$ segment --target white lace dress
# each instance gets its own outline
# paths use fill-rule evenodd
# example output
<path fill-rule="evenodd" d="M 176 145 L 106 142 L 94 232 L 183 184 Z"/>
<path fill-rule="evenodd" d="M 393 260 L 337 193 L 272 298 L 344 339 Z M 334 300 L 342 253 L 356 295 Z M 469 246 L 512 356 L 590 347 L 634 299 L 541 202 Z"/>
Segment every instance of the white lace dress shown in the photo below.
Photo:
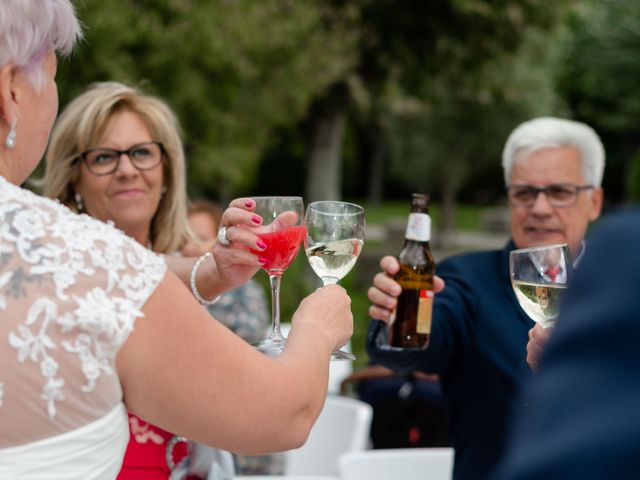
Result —
<path fill-rule="evenodd" d="M 167 271 L 164 261 L 112 227 L 84 215 L 76 215 L 58 203 L 19 188 L 0 177 L 0 479 L 91 479 L 116 478 L 128 440 L 128 424 L 121 387 L 115 366 L 115 357 L 141 315 L 141 309 Z"/>

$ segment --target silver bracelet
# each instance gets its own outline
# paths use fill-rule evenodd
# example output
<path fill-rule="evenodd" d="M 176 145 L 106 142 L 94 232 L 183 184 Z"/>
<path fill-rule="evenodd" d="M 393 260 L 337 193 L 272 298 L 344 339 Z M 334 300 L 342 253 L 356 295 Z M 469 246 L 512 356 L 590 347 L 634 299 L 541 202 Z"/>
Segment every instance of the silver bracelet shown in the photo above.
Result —
<path fill-rule="evenodd" d="M 196 283 L 196 278 L 197 272 L 201 264 L 208 258 L 212 257 L 212 253 L 208 252 L 200 257 L 196 262 L 193 267 L 191 271 L 190 280 L 190 284 L 192 293 L 198 302 L 203 305 L 213 305 L 220 299 L 222 295 L 220 295 L 215 298 L 211 300 L 207 300 L 201 296 L 197 288 Z"/>

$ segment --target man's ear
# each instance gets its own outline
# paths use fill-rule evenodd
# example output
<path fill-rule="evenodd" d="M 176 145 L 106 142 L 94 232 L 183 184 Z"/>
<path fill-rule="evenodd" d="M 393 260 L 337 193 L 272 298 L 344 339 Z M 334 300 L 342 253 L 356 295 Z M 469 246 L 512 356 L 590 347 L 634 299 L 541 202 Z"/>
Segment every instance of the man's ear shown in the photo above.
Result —
<path fill-rule="evenodd" d="M 590 200 L 590 205 L 591 209 L 589 217 L 589 220 L 592 221 L 596 220 L 600 215 L 602 209 L 603 201 L 603 190 L 600 186 L 593 189 Z"/>

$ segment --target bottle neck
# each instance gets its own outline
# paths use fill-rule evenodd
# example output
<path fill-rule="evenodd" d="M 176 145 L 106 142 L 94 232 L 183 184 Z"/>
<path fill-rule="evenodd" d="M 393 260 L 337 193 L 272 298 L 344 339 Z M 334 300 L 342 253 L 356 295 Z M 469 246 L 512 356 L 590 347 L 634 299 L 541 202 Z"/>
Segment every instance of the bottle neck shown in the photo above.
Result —
<path fill-rule="evenodd" d="M 427 213 L 413 212 L 409 215 L 405 237 L 406 241 L 429 242 L 431 235 L 431 221 L 430 217 Z"/>

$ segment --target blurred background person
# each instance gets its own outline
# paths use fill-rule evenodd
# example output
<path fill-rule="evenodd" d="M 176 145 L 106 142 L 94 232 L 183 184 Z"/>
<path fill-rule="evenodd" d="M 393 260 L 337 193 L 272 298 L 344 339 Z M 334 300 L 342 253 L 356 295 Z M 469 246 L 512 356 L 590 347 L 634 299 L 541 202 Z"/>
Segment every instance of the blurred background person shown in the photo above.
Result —
<path fill-rule="evenodd" d="M 256 343 L 264 338 L 270 320 L 264 290 L 255 280 L 251 279 L 241 286 L 226 292 L 214 303 L 206 307 L 213 317 L 228 327 L 235 333 L 250 344 Z M 186 256 L 198 256 L 210 250 L 215 244 L 223 210 L 217 203 L 204 199 L 196 199 L 188 206 L 188 222 L 192 233 L 195 237 L 189 238 L 182 248 L 182 253 Z M 234 454 L 236 473 L 244 475 L 276 475 L 284 473 L 284 456 L 280 454 L 253 456 Z"/>
<path fill-rule="evenodd" d="M 256 343 L 263 339 L 266 333 L 270 319 L 264 289 L 254 280 L 252 279 L 240 287 L 227 291 L 214 303 L 206 307 L 214 317 L 250 344 Z M 188 208 L 188 224 L 196 238 L 187 240 L 182 249 L 182 253 L 186 256 L 198 256 L 210 250 L 216 241 L 218 228 L 223 210 L 218 204 L 204 199 L 199 199 L 192 202 Z"/>
<path fill-rule="evenodd" d="M 255 202 L 247 198 L 233 200 L 223 216 L 229 245 L 215 245 L 212 256 L 176 259 L 173 264 L 180 276 L 167 269 L 167 260 L 106 223 L 85 215 L 77 215 L 64 205 L 20 187 L 36 168 L 44 152 L 58 106 L 56 78 L 57 53 L 69 54 L 82 33 L 70 0 L 3 0 L 0 4 L 0 310 L 0 478 L 54 478 L 77 479 L 114 478 L 119 470 L 129 436 L 127 409 L 167 429 L 227 450 L 256 453 L 295 448 L 305 441 L 326 397 L 330 352 L 347 341 L 353 329 L 350 301 L 341 286 L 322 287 L 303 300 L 295 316 L 286 349 L 279 358 L 267 358 L 210 318 L 193 296 L 210 298 L 244 282 L 257 271 L 262 261 L 248 249 L 261 251 L 259 238 L 246 227 L 256 224 Z M 76 161 L 83 149 L 62 160 L 87 170 L 86 161 Z M 191 272 L 192 292 L 184 284 L 183 271 Z M 129 162 L 131 158 L 118 154 L 118 161 Z"/>
<path fill-rule="evenodd" d="M 212 201 L 204 199 L 197 199 L 190 202 L 188 208 L 188 222 L 191 232 L 195 236 L 191 236 L 182 248 L 182 253 L 187 256 L 198 256 L 210 250 L 216 242 L 218 229 L 223 212 L 223 208 L 218 204 Z"/>
<path fill-rule="evenodd" d="M 436 272 L 446 283 L 444 290 L 435 296 L 430 344 L 426 350 L 393 351 L 386 349 L 386 325 L 391 319 L 401 288 L 393 279 L 399 268 L 398 259 L 388 256 L 380 261 L 383 272 L 377 274 L 369 291 L 372 318 L 367 347 L 373 360 L 394 370 L 404 372 L 420 371 L 439 375 L 449 413 L 452 442 L 455 449 L 454 478 L 459 479 L 485 479 L 504 450 L 510 412 L 517 407 L 516 400 L 521 387 L 532 373 L 525 360 L 528 334 L 534 323 L 519 306 L 512 288 L 509 273 L 509 252 L 514 249 L 548 244 L 567 243 L 574 259 L 578 259 L 585 249 L 583 239 L 589 223 L 597 219 L 601 212 L 603 192 L 600 186 L 604 168 L 604 149 L 598 135 L 587 124 L 544 116 L 521 124 L 510 134 L 503 151 L 503 168 L 511 219 L 511 239 L 502 250 L 464 254 L 451 257 L 437 265 Z"/>

